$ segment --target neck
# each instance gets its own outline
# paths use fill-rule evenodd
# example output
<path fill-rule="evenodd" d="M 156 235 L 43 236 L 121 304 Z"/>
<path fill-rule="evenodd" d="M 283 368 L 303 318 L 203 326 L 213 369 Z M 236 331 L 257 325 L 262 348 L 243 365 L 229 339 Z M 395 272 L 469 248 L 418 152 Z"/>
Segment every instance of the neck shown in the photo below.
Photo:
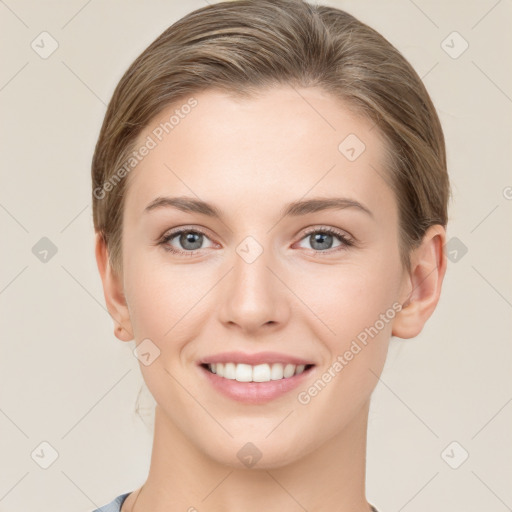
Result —
<path fill-rule="evenodd" d="M 149 477 L 139 492 L 130 495 L 123 506 L 123 511 L 136 512 L 171 512 L 175 511 L 228 512 L 242 510 L 246 512 L 296 510 L 334 511 L 339 512 L 370 512 L 370 507 L 365 497 L 366 438 L 369 401 L 358 413 L 344 430 L 300 459 L 288 465 L 269 469 L 241 469 L 228 467 L 217 462 L 198 450 L 157 405 L 155 413 L 155 429 Z"/>

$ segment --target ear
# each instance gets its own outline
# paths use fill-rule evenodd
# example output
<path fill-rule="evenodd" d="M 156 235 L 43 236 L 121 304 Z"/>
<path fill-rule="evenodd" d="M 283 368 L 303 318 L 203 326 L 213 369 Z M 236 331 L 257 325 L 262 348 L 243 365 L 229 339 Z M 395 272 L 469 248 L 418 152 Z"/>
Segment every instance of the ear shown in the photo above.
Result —
<path fill-rule="evenodd" d="M 101 233 L 96 233 L 95 244 L 95 252 L 98 269 L 100 274 L 103 286 L 105 300 L 108 311 L 115 323 L 114 335 L 122 341 L 131 341 L 133 338 L 132 329 L 128 307 L 124 294 L 122 279 L 112 269 L 109 259 L 108 250 L 104 238 Z"/>
<path fill-rule="evenodd" d="M 439 300 L 443 280 L 447 266 L 447 261 L 444 248 L 446 237 L 445 229 L 440 225 L 434 225 L 429 228 L 423 238 L 421 245 L 414 250 L 411 256 L 411 271 L 406 274 L 402 291 L 402 297 L 401 304 L 405 303 L 402 309 L 395 317 L 391 334 L 404 339 L 416 337 L 422 330 L 426 322 L 434 311 Z"/>

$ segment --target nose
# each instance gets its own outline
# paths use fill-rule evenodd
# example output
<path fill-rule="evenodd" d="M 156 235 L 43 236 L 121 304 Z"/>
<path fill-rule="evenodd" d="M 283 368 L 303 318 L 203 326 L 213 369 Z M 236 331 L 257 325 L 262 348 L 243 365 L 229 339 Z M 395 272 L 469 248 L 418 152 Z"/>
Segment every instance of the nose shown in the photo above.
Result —
<path fill-rule="evenodd" d="M 237 327 L 246 334 L 253 334 L 271 328 L 278 329 L 286 323 L 290 315 L 290 292 L 283 284 L 283 276 L 279 276 L 276 263 L 265 250 L 252 261 L 241 252 L 235 252 L 233 256 L 233 268 L 225 280 L 219 310 L 220 320 L 229 328 Z"/>

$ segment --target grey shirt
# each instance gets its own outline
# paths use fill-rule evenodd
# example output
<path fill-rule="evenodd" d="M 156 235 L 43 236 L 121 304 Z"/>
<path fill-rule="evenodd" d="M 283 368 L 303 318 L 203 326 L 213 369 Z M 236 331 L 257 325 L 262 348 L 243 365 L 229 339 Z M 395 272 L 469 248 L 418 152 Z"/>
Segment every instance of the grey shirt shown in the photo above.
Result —
<path fill-rule="evenodd" d="M 91 512 L 120 512 L 122 505 L 130 493 L 130 492 L 119 495 L 111 502 Z M 371 505 L 372 512 L 378 512 L 376 508 Z"/>
<path fill-rule="evenodd" d="M 128 496 L 132 492 L 128 492 L 123 494 L 122 494 L 115 498 L 112 502 L 92 511 L 93 512 L 120 512 L 121 508 L 122 505 Z"/>

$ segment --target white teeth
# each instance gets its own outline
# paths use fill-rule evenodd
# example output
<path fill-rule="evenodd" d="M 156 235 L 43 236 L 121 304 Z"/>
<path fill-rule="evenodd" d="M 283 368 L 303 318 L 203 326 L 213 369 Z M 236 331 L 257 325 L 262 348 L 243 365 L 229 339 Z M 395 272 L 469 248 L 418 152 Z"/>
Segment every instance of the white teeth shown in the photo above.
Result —
<path fill-rule="evenodd" d="M 272 365 L 271 374 L 271 380 L 279 380 L 283 378 L 283 365 L 279 363 L 277 363 Z"/>
<path fill-rule="evenodd" d="M 224 372 L 223 377 L 227 379 L 234 380 L 235 380 L 236 376 L 236 365 L 233 363 L 225 363 L 224 368 Z"/>
<path fill-rule="evenodd" d="M 284 365 L 280 363 L 268 364 L 251 365 L 239 363 L 217 363 L 215 364 L 209 364 L 208 367 L 211 371 L 221 377 L 232 380 L 236 380 L 240 382 L 268 382 L 272 380 L 279 380 L 303 373 L 305 369 L 305 365 L 300 365 L 288 364 Z"/>
<path fill-rule="evenodd" d="M 296 368 L 295 374 L 298 375 L 302 373 L 305 369 L 305 365 L 298 365 Z"/>
<path fill-rule="evenodd" d="M 269 364 L 262 364 L 252 367 L 252 380 L 255 382 L 267 382 L 271 380 L 271 372 Z"/>
<path fill-rule="evenodd" d="M 236 380 L 240 382 L 251 382 L 252 380 L 253 375 L 253 370 L 251 366 L 252 365 L 242 364 L 237 364 L 236 367 Z M 230 364 L 234 364 L 232 363 L 227 363 Z"/>
<path fill-rule="evenodd" d="M 284 368 L 284 378 L 288 378 L 294 375 L 296 367 L 296 365 L 291 364 L 287 364 Z"/>

